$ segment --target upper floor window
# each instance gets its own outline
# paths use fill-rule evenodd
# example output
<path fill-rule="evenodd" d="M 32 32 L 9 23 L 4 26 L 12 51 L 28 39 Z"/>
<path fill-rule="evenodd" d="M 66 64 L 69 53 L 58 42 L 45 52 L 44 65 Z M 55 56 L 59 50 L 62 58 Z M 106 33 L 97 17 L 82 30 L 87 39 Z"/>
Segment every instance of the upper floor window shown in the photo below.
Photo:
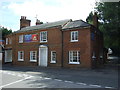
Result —
<path fill-rule="evenodd" d="M 47 31 L 42 31 L 44 32 L 40 32 L 40 42 L 47 42 Z"/>
<path fill-rule="evenodd" d="M 51 63 L 56 63 L 56 52 L 55 51 L 51 51 Z"/>
<path fill-rule="evenodd" d="M 9 44 L 12 44 L 12 38 L 9 38 Z"/>
<path fill-rule="evenodd" d="M 8 38 L 6 38 L 6 46 L 8 43 Z"/>
<path fill-rule="evenodd" d="M 69 51 L 69 64 L 80 64 L 80 52 L 78 51 Z"/>
<path fill-rule="evenodd" d="M 71 42 L 75 42 L 78 41 L 78 31 L 72 31 L 71 34 Z"/>
<path fill-rule="evenodd" d="M 24 51 L 18 51 L 18 61 L 24 61 Z"/>
<path fill-rule="evenodd" d="M 95 40 L 95 35 L 92 31 L 91 36 L 91 40 Z"/>
<path fill-rule="evenodd" d="M 30 61 L 32 62 L 36 62 L 37 60 L 37 51 L 30 51 Z"/>
<path fill-rule="evenodd" d="M 19 43 L 23 43 L 23 35 L 20 35 L 19 38 Z"/>

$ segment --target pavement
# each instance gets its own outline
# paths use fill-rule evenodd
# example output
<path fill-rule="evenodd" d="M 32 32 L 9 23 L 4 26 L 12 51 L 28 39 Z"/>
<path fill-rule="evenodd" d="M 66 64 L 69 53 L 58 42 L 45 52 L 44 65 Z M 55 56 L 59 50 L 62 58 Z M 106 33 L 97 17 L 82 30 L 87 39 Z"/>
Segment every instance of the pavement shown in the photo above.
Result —
<path fill-rule="evenodd" d="M 14 77 L 17 81 L 24 79 L 26 80 L 27 77 L 27 79 L 27 81 L 19 83 L 19 85 L 17 84 L 13 85 L 12 87 L 16 85 L 16 87 L 17 88 L 18 88 L 17 86 L 22 87 L 31 87 L 27 85 L 32 85 L 32 87 L 36 87 L 41 88 L 39 87 L 43 88 L 47 87 L 48 88 L 109 88 L 113 89 L 112 88 L 116 89 L 119 88 L 119 71 L 117 67 L 104 67 L 96 69 L 88 69 L 82 68 L 78 69 L 62 68 L 42 67 L 35 66 L 35 67 L 16 66 L 10 66 L 12 65 L 8 64 L 2 66 L 3 74 L 4 74 L 3 79 L 7 77 L 5 73 L 6 72 L 8 74 L 12 73 L 11 74 L 10 76 L 16 74 L 16 78 Z M 4 80 L 4 84 L 9 81 Z M 45 85 L 40 85 L 40 83 L 43 84 Z M 21 77 L 21 78 L 19 77 L 20 75 Z M 29 79 L 33 78 L 32 79 L 32 80 Z M 27 76 L 26 78 L 25 75 Z M 17 74 L 15 73 L 19 73 Z M 12 80 L 14 80 L 13 78 Z M 36 86 L 37 85 L 39 86 Z"/>

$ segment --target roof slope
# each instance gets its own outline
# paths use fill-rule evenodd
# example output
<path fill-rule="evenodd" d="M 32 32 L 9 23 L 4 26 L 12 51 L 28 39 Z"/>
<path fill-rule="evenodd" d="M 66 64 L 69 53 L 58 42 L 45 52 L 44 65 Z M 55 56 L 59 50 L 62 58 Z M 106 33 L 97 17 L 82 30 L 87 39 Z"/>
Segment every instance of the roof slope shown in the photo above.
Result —
<path fill-rule="evenodd" d="M 69 29 L 81 27 L 87 27 L 91 25 L 87 23 L 82 20 L 75 20 L 77 21 L 72 21 L 67 23 L 62 29 L 64 30 Z"/>
<path fill-rule="evenodd" d="M 66 19 L 68 20 L 63 20 L 54 22 L 46 23 L 39 25 L 34 26 L 30 26 L 23 28 L 20 30 L 16 31 L 16 33 L 29 31 L 33 30 L 37 30 L 40 29 L 38 30 L 43 29 L 59 26 L 62 26 L 66 24 L 66 23 L 70 21 L 70 19 Z"/>

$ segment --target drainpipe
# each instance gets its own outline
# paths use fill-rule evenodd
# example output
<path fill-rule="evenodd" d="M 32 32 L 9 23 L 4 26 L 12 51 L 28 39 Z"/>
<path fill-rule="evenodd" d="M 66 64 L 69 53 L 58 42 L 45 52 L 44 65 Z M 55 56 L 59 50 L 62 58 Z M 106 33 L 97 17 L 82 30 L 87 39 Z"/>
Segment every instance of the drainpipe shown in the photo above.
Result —
<path fill-rule="evenodd" d="M 63 36 L 63 32 L 61 28 L 61 32 L 62 36 L 61 34 L 62 38 L 62 53 L 61 58 L 62 56 L 61 60 L 62 58 L 61 63 L 61 67 L 63 67 L 63 45 L 64 45 L 63 41 L 64 37 Z"/>

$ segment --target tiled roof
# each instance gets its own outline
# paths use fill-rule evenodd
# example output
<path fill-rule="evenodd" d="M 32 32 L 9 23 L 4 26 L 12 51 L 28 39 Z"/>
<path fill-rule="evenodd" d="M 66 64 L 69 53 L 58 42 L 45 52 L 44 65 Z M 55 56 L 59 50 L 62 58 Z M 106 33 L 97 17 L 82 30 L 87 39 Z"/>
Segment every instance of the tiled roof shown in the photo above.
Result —
<path fill-rule="evenodd" d="M 33 26 L 29 26 L 21 29 L 21 30 L 16 31 L 15 33 L 24 32 L 33 30 L 37 30 L 40 29 L 38 30 L 45 29 L 58 26 L 62 26 L 62 29 L 65 30 L 74 28 L 83 27 L 87 27 L 91 25 L 87 23 L 82 20 L 77 20 L 73 21 L 70 19 L 66 20 L 63 20 L 49 23 L 45 23 L 40 25 Z"/>
<path fill-rule="evenodd" d="M 87 23 L 82 20 L 75 20 L 77 21 L 72 21 L 67 23 L 62 29 L 64 30 L 69 29 L 81 27 L 87 27 L 91 25 Z"/>
<path fill-rule="evenodd" d="M 16 31 L 16 33 L 28 31 L 35 30 L 36 30 L 40 29 L 38 30 L 43 29 L 54 27 L 57 26 L 62 26 L 71 20 L 69 19 L 67 20 L 63 20 L 49 23 L 45 23 L 40 25 L 33 26 L 29 26 L 21 29 L 21 30 Z"/>

